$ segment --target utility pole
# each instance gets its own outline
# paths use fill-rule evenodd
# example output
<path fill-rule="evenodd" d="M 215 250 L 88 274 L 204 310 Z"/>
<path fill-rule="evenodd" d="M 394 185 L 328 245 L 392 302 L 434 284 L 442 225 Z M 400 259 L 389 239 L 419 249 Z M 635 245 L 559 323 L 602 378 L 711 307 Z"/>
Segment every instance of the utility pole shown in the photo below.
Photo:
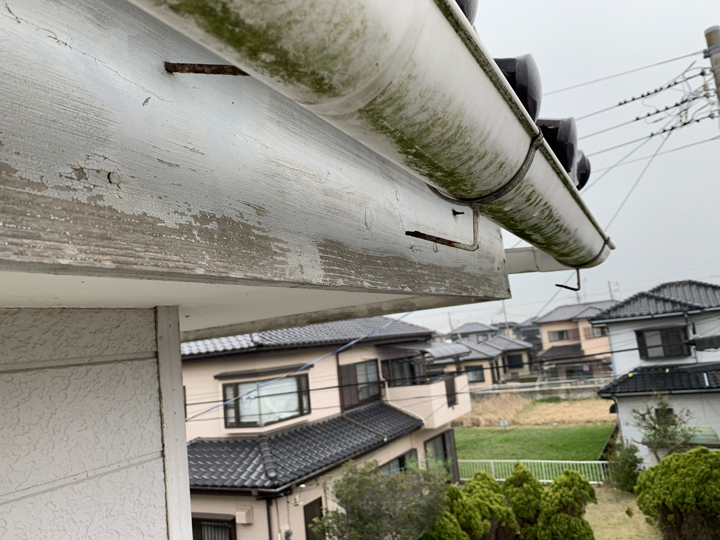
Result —
<path fill-rule="evenodd" d="M 508 326 L 508 322 L 505 304 L 505 300 L 502 300 L 502 306 L 504 318 L 505 328 L 505 334 L 503 334 L 507 337 L 510 337 L 509 327 Z"/>
<path fill-rule="evenodd" d="M 448 312 L 449 330 L 449 334 L 452 334 L 453 327 L 452 325 L 451 314 L 452 313 Z M 452 336 L 450 336 L 450 337 L 452 341 Z"/>
<path fill-rule="evenodd" d="M 705 36 L 708 47 L 704 54 L 705 58 L 710 58 L 715 84 L 715 89 L 719 102 L 720 100 L 720 26 L 715 25 L 705 30 Z"/>
<path fill-rule="evenodd" d="M 611 300 L 614 301 L 613 291 L 612 290 L 611 281 L 608 281 L 608 286 L 610 297 Z"/>

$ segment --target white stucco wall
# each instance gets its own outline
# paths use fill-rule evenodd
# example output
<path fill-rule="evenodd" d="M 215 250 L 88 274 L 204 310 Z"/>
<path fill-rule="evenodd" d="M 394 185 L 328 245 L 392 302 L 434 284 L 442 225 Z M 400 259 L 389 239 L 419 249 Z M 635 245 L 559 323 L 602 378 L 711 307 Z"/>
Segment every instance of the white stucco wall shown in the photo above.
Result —
<path fill-rule="evenodd" d="M 161 391 L 155 309 L 138 310 L 0 310 L 0 461 L 0 539 L 88 539 L 95 538 L 150 539 L 185 538 L 181 531 L 168 535 L 168 507 L 166 490 L 168 462 L 163 456 L 163 426 L 168 422 L 160 399 Z M 167 388 L 166 404 L 172 400 Z"/>
<path fill-rule="evenodd" d="M 641 359 L 638 350 L 630 350 L 638 347 L 635 331 L 673 327 L 685 326 L 685 319 L 681 317 L 667 317 L 665 318 L 619 322 L 611 322 L 607 324 L 609 333 L 610 347 L 612 351 L 613 374 L 616 378 L 634 369 L 641 367 L 659 365 L 695 363 L 695 358 L 692 354 L 688 357 L 647 360 Z M 695 324 L 697 335 L 706 336 L 720 334 L 720 315 L 715 313 L 692 315 L 688 318 Z M 720 350 L 710 350 L 706 351 L 697 351 L 698 362 L 720 362 Z"/>
<path fill-rule="evenodd" d="M 684 409 L 692 411 L 692 417 L 688 423 L 692 426 L 710 426 L 720 435 L 720 393 L 706 393 L 700 394 L 666 395 L 664 396 L 676 413 Z M 633 422 L 632 409 L 644 410 L 647 405 L 656 403 L 657 399 L 650 396 L 638 396 L 618 398 L 618 419 L 624 440 L 630 442 L 638 447 L 645 466 L 650 466 L 656 464 L 655 458 L 645 446 L 641 444 L 642 434 L 640 430 Z"/>

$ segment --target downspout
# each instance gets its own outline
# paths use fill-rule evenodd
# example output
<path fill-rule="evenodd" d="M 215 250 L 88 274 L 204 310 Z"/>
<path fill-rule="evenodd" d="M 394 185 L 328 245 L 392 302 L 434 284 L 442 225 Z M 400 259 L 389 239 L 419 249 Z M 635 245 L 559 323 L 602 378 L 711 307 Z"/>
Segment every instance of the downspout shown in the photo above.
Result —
<path fill-rule="evenodd" d="M 273 540 L 272 528 L 272 524 L 271 509 L 272 499 L 267 498 L 269 499 L 266 499 L 266 514 L 267 516 L 269 540 Z"/>
<path fill-rule="evenodd" d="M 438 196 L 473 208 L 473 233 L 478 232 L 477 217 L 483 215 L 565 265 L 576 268 L 596 266 L 605 260 L 614 246 L 593 217 L 571 181 L 498 68 L 454 0 L 246 0 L 131 0 L 134 4 L 291 99 L 430 185 Z M 432 241 L 434 231 L 404 231 L 411 235 Z M 482 240 L 475 235 L 473 244 L 464 245 L 463 249 L 477 249 Z M 189 59 L 170 58 L 178 63 Z"/>
<path fill-rule="evenodd" d="M 687 339 L 691 341 L 693 335 L 692 328 L 687 311 L 684 311 L 683 314 L 685 319 L 686 325 L 686 329 Z M 697 348 L 692 344 L 689 346 L 692 347 L 693 354 L 696 364 L 699 363 L 699 360 L 697 352 Z"/>

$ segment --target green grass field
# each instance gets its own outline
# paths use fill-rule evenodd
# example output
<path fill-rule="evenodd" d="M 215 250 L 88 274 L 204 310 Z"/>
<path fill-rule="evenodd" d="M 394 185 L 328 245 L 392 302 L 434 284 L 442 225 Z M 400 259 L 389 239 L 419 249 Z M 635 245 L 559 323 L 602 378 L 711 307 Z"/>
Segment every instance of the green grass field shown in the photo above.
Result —
<path fill-rule="evenodd" d="M 593 424 L 568 427 L 526 428 L 454 428 L 458 459 L 472 460 L 477 459 L 502 460 L 515 459 L 538 460 L 596 461 L 613 429 L 614 424 Z"/>

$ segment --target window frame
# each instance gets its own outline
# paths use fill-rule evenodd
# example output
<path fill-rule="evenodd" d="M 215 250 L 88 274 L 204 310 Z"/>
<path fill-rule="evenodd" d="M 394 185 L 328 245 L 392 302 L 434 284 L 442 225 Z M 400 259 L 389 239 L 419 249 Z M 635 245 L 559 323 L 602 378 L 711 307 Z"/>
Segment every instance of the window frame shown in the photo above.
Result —
<path fill-rule="evenodd" d="M 557 330 L 555 331 L 548 331 L 548 342 L 565 341 L 569 341 L 569 330 Z M 553 335 L 556 335 L 555 339 L 553 339 Z M 564 335 L 564 338 L 559 336 Z"/>
<path fill-rule="evenodd" d="M 635 330 L 636 340 L 638 347 L 638 353 L 641 359 L 650 361 L 668 358 L 681 358 L 690 356 L 690 349 L 687 343 L 687 328 L 684 326 L 671 326 L 673 327 L 649 328 L 641 330 Z M 646 334 L 658 332 L 661 344 L 648 346 Z M 666 341 L 666 338 L 670 332 L 679 332 L 681 341 Z M 651 349 L 663 351 L 661 355 L 650 355 L 648 351 Z"/>
<path fill-rule="evenodd" d="M 323 500 L 322 496 L 321 496 L 303 505 L 303 517 L 306 539 L 310 540 L 314 540 L 319 537 L 309 528 L 308 517 L 308 509 L 313 505 L 319 505 L 319 514 L 321 519 L 324 514 L 324 509 Z"/>
<path fill-rule="evenodd" d="M 523 368 L 525 364 L 523 356 L 525 356 L 521 353 L 514 353 L 512 354 L 507 354 L 506 357 L 507 365 L 508 369 L 521 369 Z M 520 359 L 519 365 L 511 363 L 510 358 L 512 357 L 519 357 Z"/>
<path fill-rule="evenodd" d="M 312 410 L 309 387 L 309 379 L 308 374 L 299 374 L 287 378 L 297 379 L 297 389 L 296 393 L 298 401 L 298 414 L 267 422 L 262 422 L 262 413 L 258 413 L 259 419 L 257 422 L 242 422 L 240 411 L 240 399 L 236 399 L 232 402 L 228 403 L 223 406 L 223 416 L 225 429 L 238 429 L 264 427 L 311 414 Z M 239 396 L 238 385 L 255 383 L 256 384 L 261 384 L 275 379 L 268 379 L 230 382 L 222 385 L 222 396 L 223 402 Z M 228 410 L 233 410 L 235 420 L 234 423 L 229 422 Z M 227 388 L 233 388 L 233 396 L 230 398 L 227 397 Z M 261 396 L 255 399 L 271 398 L 273 396 Z"/>
<path fill-rule="evenodd" d="M 425 371 L 425 363 L 423 358 L 419 356 L 412 356 L 412 357 L 393 359 L 385 359 L 380 362 L 380 370 L 381 382 L 386 382 L 390 387 L 419 385 L 427 382 L 427 375 Z M 398 373 L 405 370 L 405 373 Z"/>
<path fill-rule="evenodd" d="M 423 442 L 423 446 L 425 454 L 426 467 L 428 468 L 433 465 L 430 460 L 428 449 L 428 444 L 440 438 L 442 441 L 443 451 L 445 455 L 445 459 L 443 460 L 444 466 L 448 472 L 450 472 L 453 482 L 459 482 L 459 472 L 457 460 L 457 453 L 453 429 L 449 429 Z"/>
<path fill-rule="evenodd" d="M 228 540 L 237 540 L 237 528 L 235 516 L 220 514 L 203 514 L 193 513 L 191 517 L 192 535 L 193 540 L 205 540 L 202 537 L 202 529 L 200 529 L 200 539 L 196 535 L 197 531 L 196 527 L 201 527 L 203 523 L 213 524 L 222 524 L 223 526 L 227 526 L 228 532 L 229 530 Z"/>
<path fill-rule="evenodd" d="M 414 462 L 418 464 L 418 456 L 417 449 L 413 448 L 411 450 L 392 459 L 379 467 L 382 473 L 393 474 L 397 472 L 401 472 Z M 398 461 L 398 468 L 394 471 L 390 466 L 394 461 Z"/>
<path fill-rule="evenodd" d="M 485 371 L 485 365 L 474 365 L 472 366 L 465 366 L 465 372 L 468 377 L 468 382 L 486 382 Z M 481 378 L 477 379 L 471 379 L 470 373 L 481 373 Z"/>
<path fill-rule="evenodd" d="M 342 409 L 347 410 L 361 405 L 367 403 L 380 400 L 382 396 L 381 386 L 382 382 L 380 367 L 378 364 L 378 359 L 372 359 L 338 366 L 338 377 L 340 384 L 340 393 Z M 358 382 L 358 368 L 363 365 L 367 366 L 370 364 L 375 364 L 375 373 L 377 377 L 376 381 L 369 380 L 363 383 Z M 376 390 L 370 394 L 365 398 L 360 400 L 360 390 L 361 386 Z"/>

